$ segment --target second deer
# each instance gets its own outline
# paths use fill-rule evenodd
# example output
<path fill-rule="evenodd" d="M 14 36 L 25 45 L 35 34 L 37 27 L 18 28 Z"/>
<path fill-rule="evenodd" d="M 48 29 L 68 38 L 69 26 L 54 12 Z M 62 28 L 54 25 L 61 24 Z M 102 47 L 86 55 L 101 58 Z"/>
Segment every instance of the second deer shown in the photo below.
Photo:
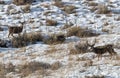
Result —
<path fill-rule="evenodd" d="M 95 43 L 91 45 L 89 44 L 88 44 L 91 48 L 93 52 L 97 54 L 98 58 L 99 61 L 99 57 L 103 58 L 102 57 L 103 54 L 108 52 L 109 53 L 111 58 L 113 57 L 111 56 L 116 56 L 117 54 L 114 50 L 113 45 L 112 44 L 108 44 L 103 46 L 94 47 Z M 96 40 L 95 41 L 96 43 Z"/>
<path fill-rule="evenodd" d="M 14 37 L 13 34 L 18 34 L 20 36 L 21 31 L 22 33 L 23 27 L 23 26 L 25 22 L 20 22 L 21 24 L 21 26 L 19 27 L 16 26 L 8 27 L 9 31 L 8 38 L 10 35 Z"/>

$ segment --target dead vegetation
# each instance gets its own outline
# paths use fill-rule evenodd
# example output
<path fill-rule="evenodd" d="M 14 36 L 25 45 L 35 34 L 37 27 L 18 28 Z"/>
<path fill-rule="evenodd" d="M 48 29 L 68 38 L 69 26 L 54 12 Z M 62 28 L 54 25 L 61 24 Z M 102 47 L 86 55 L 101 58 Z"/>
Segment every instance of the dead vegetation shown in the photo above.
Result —
<path fill-rule="evenodd" d="M 30 8 L 30 4 L 27 4 L 21 7 L 21 9 L 22 9 L 24 13 L 29 13 L 31 11 Z"/>
<path fill-rule="evenodd" d="M 109 14 L 110 12 L 111 11 L 107 8 L 109 7 L 103 4 L 99 4 L 97 7 L 97 14 Z"/>
<path fill-rule="evenodd" d="M 65 13 L 69 14 L 76 13 L 76 10 L 74 10 L 78 8 L 72 5 L 65 5 L 62 9 Z"/>
<path fill-rule="evenodd" d="M 90 76 L 85 76 L 85 78 L 105 78 L 105 76 L 103 75 L 94 75 Z"/>
<path fill-rule="evenodd" d="M 4 29 L 0 27 L 0 31 L 3 31 Z"/>
<path fill-rule="evenodd" d="M 13 4 L 20 5 L 30 4 L 34 1 L 32 0 L 13 0 Z"/>
<path fill-rule="evenodd" d="M 89 46 L 87 41 L 85 40 L 81 41 L 78 41 L 80 42 L 76 43 L 74 47 L 75 47 L 75 50 L 79 53 L 84 53 L 88 52 L 88 48 Z"/>
<path fill-rule="evenodd" d="M 12 41 L 12 47 L 23 47 L 28 45 L 29 44 L 33 44 L 37 42 L 38 41 L 42 41 L 43 38 L 40 32 L 36 32 L 32 33 L 25 33 L 20 36 L 12 38 L 11 43 Z"/>
<path fill-rule="evenodd" d="M 56 34 L 54 34 L 48 35 L 48 37 L 44 39 L 43 40 L 44 43 L 49 44 L 56 44 L 63 43 L 65 40 L 65 35 L 60 33 Z"/>
<path fill-rule="evenodd" d="M 2 64 L 1 62 L 0 67 L 0 77 L 2 78 L 6 78 L 6 75 L 9 73 L 13 72 L 17 74 L 20 74 L 22 76 L 20 77 L 25 77 L 29 75 L 30 74 L 35 73 L 37 71 L 42 72 L 38 74 L 41 75 L 48 75 L 47 71 L 48 69 L 51 70 L 57 70 L 58 69 L 63 65 L 59 62 L 55 62 L 52 64 L 41 62 L 31 61 L 33 62 L 26 63 L 22 65 L 18 65 L 16 66 L 11 63 L 6 64 Z"/>
<path fill-rule="evenodd" d="M 5 1 L 0 1 L 0 4 L 5 4 Z"/>
<path fill-rule="evenodd" d="M 58 2 L 58 0 L 56 1 L 55 1 L 53 5 L 59 7 L 60 8 L 64 7 L 64 3 L 63 2 L 59 0 Z"/>
<path fill-rule="evenodd" d="M 67 37 L 74 36 L 83 37 L 87 37 L 98 36 L 99 34 L 100 33 L 95 33 L 91 30 L 79 27 L 80 26 L 73 26 L 71 27 L 70 27 L 66 29 L 67 31 Z"/>
<path fill-rule="evenodd" d="M 49 26 L 56 26 L 58 24 L 57 21 L 49 19 L 46 19 L 46 25 Z"/>
<path fill-rule="evenodd" d="M 98 6 L 98 3 L 94 2 L 95 1 L 92 1 L 88 2 L 88 5 L 91 6 Z"/>

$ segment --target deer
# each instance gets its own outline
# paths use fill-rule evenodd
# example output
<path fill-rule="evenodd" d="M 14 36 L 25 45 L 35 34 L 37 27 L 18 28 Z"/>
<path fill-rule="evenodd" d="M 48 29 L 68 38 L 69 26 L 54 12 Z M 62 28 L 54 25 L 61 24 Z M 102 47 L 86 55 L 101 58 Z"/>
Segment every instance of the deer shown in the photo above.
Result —
<path fill-rule="evenodd" d="M 13 38 L 14 37 L 13 34 L 18 34 L 20 36 L 21 31 L 22 33 L 23 27 L 23 26 L 25 22 L 20 22 L 21 24 L 21 26 L 19 27 L 16 26 L 8 27 L 9 32 L 8 37 L 9 38 L 10 34 Z"/>
<path fill-rule="evenodd" d="M 100 56 L 102 60 L 102 55 L 105 53 L 109 53 L 110 55 L 110 60 L 112 57 L 113 56 L 118 54 L 115 52 L 112 44 L 107 44 L 103 46 L 100 46 L 94 47 L 96 40 L 95 40 L 94 44 L 90 45 L 88 42 L 88 44 L 91 48 L 94 53 L 97 54 L 98 59 L 98 61 Z"/>

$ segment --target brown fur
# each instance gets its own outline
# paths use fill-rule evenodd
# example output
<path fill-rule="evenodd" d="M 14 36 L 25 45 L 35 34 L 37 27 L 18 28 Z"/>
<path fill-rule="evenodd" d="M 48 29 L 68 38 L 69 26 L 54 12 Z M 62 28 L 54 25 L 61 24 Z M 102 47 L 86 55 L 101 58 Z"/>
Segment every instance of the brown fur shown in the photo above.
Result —
<path fill-rule="evenodd" d="M 94 47 L 95 44 L 91 45 L 90 46 L 93 52 L 97 54 L 98 58 L 98 61 L 100 56 L 102 59 L 102 54 L 107 53 L 107 51 L 110 55 L 112 59 L 113 54 L 114 55 L 116 55 L 118 54 L 114 51 L 113 46 L 112 44 L 108 44 L 103 46 Z"/>
<path fill-rule="evenodd" d="M 8 38 L 10 35 L 14 37 L 13 34 L 17 34 L 20 35 L 21 31 L 22 33 L 23 27 L 24 22 L 20 24 L 22 24 L 22 26 L 18 27 L 9 27 L 9 31 Z"/>

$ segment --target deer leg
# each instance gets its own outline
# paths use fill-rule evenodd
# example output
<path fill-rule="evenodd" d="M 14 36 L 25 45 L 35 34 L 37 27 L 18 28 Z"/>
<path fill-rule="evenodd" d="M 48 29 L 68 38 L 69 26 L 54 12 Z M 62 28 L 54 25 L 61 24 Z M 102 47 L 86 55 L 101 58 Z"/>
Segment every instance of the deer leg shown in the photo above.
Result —
<path fill-rule="evenodd" d="M 10 34 L 9 32 L 8 37 L 9 39 Z"/>
<path fill-rule="evenodd" d="M 14 37 L 12 32 L 11 36 Z"/>

